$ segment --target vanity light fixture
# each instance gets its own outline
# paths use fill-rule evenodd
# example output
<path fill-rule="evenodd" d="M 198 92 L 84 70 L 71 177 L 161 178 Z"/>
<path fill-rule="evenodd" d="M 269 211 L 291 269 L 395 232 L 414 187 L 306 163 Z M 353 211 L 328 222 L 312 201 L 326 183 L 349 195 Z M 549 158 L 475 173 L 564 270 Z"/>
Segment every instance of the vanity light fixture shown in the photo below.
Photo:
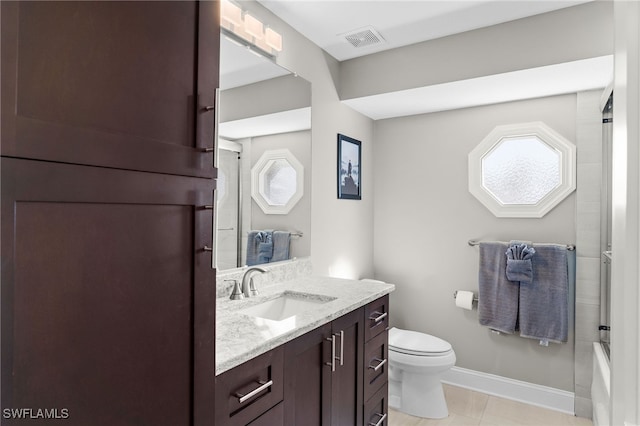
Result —
<path fill-rule="evenodd" d="M 247 46 L 250 50 L 255 51 L 272 59 L 278 52 L 282 51 L 282 36 L 277 32 L 246 11 L 243 11 L 241 7 L 229 0 L 221 0 L 221 28 L 224 34 L 230 38 Z"/>
<path fill-rule="evenodd" d="M 223 24 L 230 24 L 234 26 L 234 27 L 238 27 L 242 25 L 242 9 L 236 5 L 226 0 L 221 0 L 221 19 Z"/>
<path fill-rule="evenodd" d="M 253 16 L 248 13 L 244 13 L 244 25 L 246 33 L 252 36 L 257 40 L 261 40 L 264 35 L 264 27 L 263 23 Z"/>
<path fill-rule="evenodd" d="M 267 27 L 265 31 L 265 43 L 272 48 L 278 52 L 282 51 L 282 36 L 271 28 Z"/>

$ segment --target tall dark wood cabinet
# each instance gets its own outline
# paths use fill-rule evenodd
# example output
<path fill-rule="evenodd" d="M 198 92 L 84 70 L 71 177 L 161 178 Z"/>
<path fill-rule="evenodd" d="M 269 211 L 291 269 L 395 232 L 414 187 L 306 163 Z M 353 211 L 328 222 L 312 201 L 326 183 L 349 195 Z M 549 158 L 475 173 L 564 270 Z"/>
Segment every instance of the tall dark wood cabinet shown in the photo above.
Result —
<path fill-rule="evenodd" d="M 214 425 L 215 355 L 215 270 L 211 269 L 212 211 L 214 184 L 213 154 L 214 116 L 215 92 L 218 82 L 219 32 L 218 2 L 1 2 L 1 213 L 1 381 L 2 424 L 40 424 L 59 423 L 62 416 L 67 425 Z"/>

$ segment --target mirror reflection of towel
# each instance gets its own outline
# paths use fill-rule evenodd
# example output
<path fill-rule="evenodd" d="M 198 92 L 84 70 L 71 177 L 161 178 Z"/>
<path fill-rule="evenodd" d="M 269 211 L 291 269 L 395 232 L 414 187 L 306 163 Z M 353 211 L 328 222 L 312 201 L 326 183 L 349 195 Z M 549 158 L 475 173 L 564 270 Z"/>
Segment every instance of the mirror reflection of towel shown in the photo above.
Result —
<path fill-rule="evenodd" d="M 289 259 L 290 237 L 290 232 L 284 231 L 274 231 L 272 236 L 273 246 L 273 251 L 271 259 L 271 262 L 281 261 Z"/>
<path fill-rule="evenodd" d="M 273 255 L 273 235 L 272 231 L 262 231 L 255 237 L 258 241 L 258 262 L 262 264 L 263 263 L 269 263 Z"/>
<path fill-rule="evenodd" d="M 253 230 L 248 232 L 247 241 L 247 245 L 246 266 L 252 266 L 258 264 L 268 263 L 272 257 L 273 252 L 272 231 L 261 231 Z"/>

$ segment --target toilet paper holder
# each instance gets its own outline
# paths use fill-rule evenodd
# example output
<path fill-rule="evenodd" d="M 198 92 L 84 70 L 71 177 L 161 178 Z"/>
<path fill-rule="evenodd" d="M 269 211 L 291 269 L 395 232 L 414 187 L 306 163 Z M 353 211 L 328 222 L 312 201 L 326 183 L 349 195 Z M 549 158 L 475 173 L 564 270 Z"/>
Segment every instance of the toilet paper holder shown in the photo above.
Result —
<path fill-rule="evenodd" d="M 457 297 L 458 291 L 454 291 L 453 296 L 454 300 Z M 474 295 L 473 300 L 474 302 L 478 302 L 478 297 Z"/>

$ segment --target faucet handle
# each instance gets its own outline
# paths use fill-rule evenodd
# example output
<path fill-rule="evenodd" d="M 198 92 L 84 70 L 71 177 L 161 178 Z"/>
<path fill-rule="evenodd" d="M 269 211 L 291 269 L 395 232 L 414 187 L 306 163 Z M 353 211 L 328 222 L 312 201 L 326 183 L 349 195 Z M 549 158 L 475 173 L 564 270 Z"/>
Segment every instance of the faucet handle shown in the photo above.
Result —
<path fill-rule="evenodd" d="M 244 295 L 241 290 L 238 280 L 232 279 L 226 279 L 228 280 L 224 280 L 224 282 L 233 282 L 234 286 L 231 294 L 230 297 L 231 300 L 237 300 L 244 299 Z"/>

